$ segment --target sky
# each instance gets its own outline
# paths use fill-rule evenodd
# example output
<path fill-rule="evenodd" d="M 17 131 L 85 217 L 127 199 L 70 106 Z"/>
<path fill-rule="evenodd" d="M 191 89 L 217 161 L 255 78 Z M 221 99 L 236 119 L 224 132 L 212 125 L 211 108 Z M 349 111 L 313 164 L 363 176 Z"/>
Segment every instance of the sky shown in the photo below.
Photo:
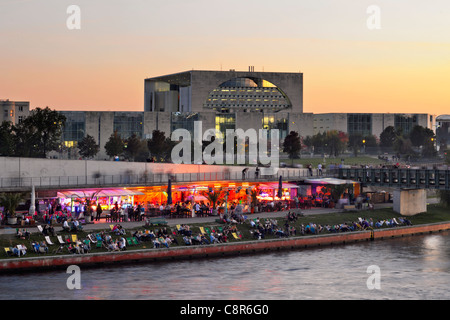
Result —
<path fill-rule="evenodd" d="M 285 72 L 302 72 L 304 79 L 304 112 L 322 113 L 331 112 L 362 112 L 450 114 L 450 0 L 270 0 L 159 0 L 0 0 L 0 98 L 18 101 L 30 101 L 31 108 L 48 106 L 55 110 L 128 111 L 144 111 L 144 78 L 190 70 L 227 70 L 246 71 L 253 65 L 256 71 Z M 75 22 L 73 12 L 67 10 L 72 4 L 79 7 L 79 29 L 69 29 L 67 22 Z M 367 11 L 374 6 L 380 11 Z M 380 28 L 368 28 L 375 25 Z"/>

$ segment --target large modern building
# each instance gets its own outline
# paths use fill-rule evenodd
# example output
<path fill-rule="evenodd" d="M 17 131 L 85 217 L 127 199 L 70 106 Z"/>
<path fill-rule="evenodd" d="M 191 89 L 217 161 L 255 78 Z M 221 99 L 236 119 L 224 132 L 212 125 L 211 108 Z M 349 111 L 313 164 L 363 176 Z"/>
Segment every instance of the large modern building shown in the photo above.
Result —
<path fill-rule="evenodd" d="M 135 112 L 60 111 L 67 119 L 63 134 L 63 142 L 74 154 L 69 157 L 76 157 L 76 145 L 89 133 L 101 147 L 97 159 L 108 159 L 104 147 L 110 136 L 117 131 L 124 140 L 134 134 L 143 139 L 150 139 L 154 130 L 163 131 L 168 138 L 174 130 L 181 128 L 186 129 L 192 133 L 195 121 L 201 121 L 203 134 L 207 129 L 217 129 L 224 133 L 226 129 L 279 129 L 281 141 L 291 131 L 297 131 L 301 137 L 311 136 L 317 133 L 336 130 L 348 133 L 360 133 L 365 136 L 374 135 L 378 137 L 386 127 L 392 126 L 407 133 L 417 124 L 436 131 L 436 116 L 428 114 L 335 113 L 312 114 L 303 112 L 303 73 L 259 72 L 250 67 L 248 71 L 202 71 L 194 70 L 144 79 L 144 110 Z M 6 119 L 18 122 L 29 110 L 29 102 L 14 102 L 0 100 L 0 121 Z M 68 157 L 62 154 L 52 155 L 58 157 Z M 446 121 L 443 117 L 441 123 Z"/>

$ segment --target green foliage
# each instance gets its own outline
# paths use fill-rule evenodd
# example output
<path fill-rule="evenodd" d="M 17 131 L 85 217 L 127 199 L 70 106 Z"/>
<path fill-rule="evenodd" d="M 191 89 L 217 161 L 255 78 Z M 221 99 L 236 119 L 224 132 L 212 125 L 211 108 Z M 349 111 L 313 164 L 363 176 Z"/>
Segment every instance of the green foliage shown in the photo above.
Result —
<path fill-rule="evenodd" d="M 119 156 L 119 157 L 123 154 L 124 148 L 124 142 L 122 138 L 120 136 L 116 130 L 110 137 L 104 147 L 105 147 L 106 154 L 111 157 Z"/>
<path fill-rule="evenodd" d="M 10 217 L 15 217 L 16 215 L 16 209 L 19 205 L 24 199 L 24 195 L 21 193 L 3 193 L 1 194 L 0 195 L 0 206 L 5 208 L 6 213 L 7 211 Z"/>
<path fill-rule="evenodd" d="M 89 135 L 86 135 L 78 144 L 77 148 L 79 149 L 79 153 L 82 157 L 87 159 L 92 158 L 98 153 L 100 148 L 93 137 Z"/>
<path fill-rule="evenodd" d="M 164 132 L 158 130 L 154 130 L 152 134 L 152 138 L 147 141 L 148 149 L 150 152 L 152 157 L 156 158 L 157 161 L 169 161 L 171 157 L 171 152 L 175 144 L 170 138 L 166 138 Z"/>
<path fill-rule="evenodd" d="M 284 140 L 283 145 L 283 152 L 287 153 L 288 154 L 290 159 L 300 158 L 299 157 L 301 149 L 301 140 L 299 135 L 298 132 L 292 131 L 286 137 Z"/>
<path fill-rule="evenodd" d="M 131 161 L 144 161 L 147 159 L 148 155 L 148 149 L 147 142 L 146 140 L 142 140 L 134 134 L 127 140 L 126 139 L 124 151 L 126 157 Z"/>

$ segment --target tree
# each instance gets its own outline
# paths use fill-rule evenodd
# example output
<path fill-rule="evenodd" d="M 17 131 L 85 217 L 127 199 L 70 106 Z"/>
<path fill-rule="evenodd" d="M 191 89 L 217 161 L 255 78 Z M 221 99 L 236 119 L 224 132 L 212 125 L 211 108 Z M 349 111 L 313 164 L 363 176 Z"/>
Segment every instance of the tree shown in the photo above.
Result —
<path fill-rule="evenodd" d="M 95 157 L 95 155 L 99 152 L 100 148 L 93 137 L 89 135 L 86 135 L 78 144 L 77 148 L 79 149 L 79 153 L 82 157 L 87 159 Z"/>
<path fill-rule="evenodd" d="M 394 127 L 392 126 L 387 126 L 380 135 L 380 146 L 383 150 L 387 150 L 388 149 L 393 148 L 395 141 L 397 140 L 398 134 Z"/>
<path fill-rule="evenodd" d="M 31 111 L 29 116 L 25 118 L 22 122 L 18 124 L 16 131 L 16 135 L 18 139 L 18 143 L 21 147 L 16 149 L 31 156 L 35 156 L 45 158 L 48 152 L 57 150 L 59 146 L 64 125 L 65 125 L 66 117 L 55 110 L 51 110 L 48 106 L 45 109 L 37 108 Z M 26 148 L 31 148 L 34 150 L 23 150 L 24 146 Z"/>
<path fill-rule="evenodd" d="M 0 126 L 0 155 L 3 156 L 13 156 L 15 152 L 15 142 L 14 131 L 13 133 L 14 128 L 11 122 L 9 121 L 4 121 Z"/>
<path fill-rule="evenodd" d="M 349 135 L 349 137 L 348 144 L 350 149 L 352 150 L 355 157 L 357 157 L 358 153 L 364 145 L 365 141 L 361 133 L 353 133 Z"/>
<path fill-rule="evenodd" d="M 124 148 L 124 142 L 116 130 L 110 137 L 104 147 L 107 155 L 111 157 L 119 157 L 123 154 Z"/>
<path fill-rule="evenodd" d="M 157 161 L 170 161 L 171 157 L 171 153 L 174 146 L 177 143 L 170 140 L 172 139 L 166 138 L 164 132 L 158 130 L 154 130 L 152 134 L 152 138 L 148 140 L 147 145 L 148 145 L 148 149 L 153 157 L 155 157 Z"/>
<path fill-rule="evenodd" d="M 125 155 L 129 160 L 134 161 L 144 161 L 147 159 L 148 155 L 148 148 L 146 140 L 142 140 L 134 134 L 132 136 L 125 141 L 125 146 L 124 151 Z"/>
<path fill-rule="evenodd" d="M 293 164 L 293 159 L 298 158 L 299 158 L 301 149 L 301 140 L 299 135 L 298 132 L 292 131 L 286 137 L 284 140 L 283 145 L 283 152 L 287 153 L 292 161 Z"/>
<path fill-rule="evenodd" d="M 8 214 L 8 216 L 13 218 L 16 217 L 16 209 L 19 205 L 24 199 L 24 195 L 21 193 L 4 193 L 0 194 L 0 206 L 5 208 L 4 209 Z"/>
<path fill-rule="evenodd" d="M 343 152 L 344 152 L 347 146 L 348 142 L 348 137 L 344 132 L 333 130 L 326 132 L 325 143 L 326 147 L 328 148 L 329 154 L 336 157 Z"/>

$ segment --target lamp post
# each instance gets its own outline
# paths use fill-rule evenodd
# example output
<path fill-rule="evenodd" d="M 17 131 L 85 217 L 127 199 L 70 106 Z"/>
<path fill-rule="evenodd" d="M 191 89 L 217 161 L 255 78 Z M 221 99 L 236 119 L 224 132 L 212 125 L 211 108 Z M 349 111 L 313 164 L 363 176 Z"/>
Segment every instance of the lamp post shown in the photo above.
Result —
<path fill-rule="evenodd" d="M 364 138 L 362 141 L 364 150 L 364 154 L 366 154 L 366 145 L 365 144 L 366 140 Z"/>

